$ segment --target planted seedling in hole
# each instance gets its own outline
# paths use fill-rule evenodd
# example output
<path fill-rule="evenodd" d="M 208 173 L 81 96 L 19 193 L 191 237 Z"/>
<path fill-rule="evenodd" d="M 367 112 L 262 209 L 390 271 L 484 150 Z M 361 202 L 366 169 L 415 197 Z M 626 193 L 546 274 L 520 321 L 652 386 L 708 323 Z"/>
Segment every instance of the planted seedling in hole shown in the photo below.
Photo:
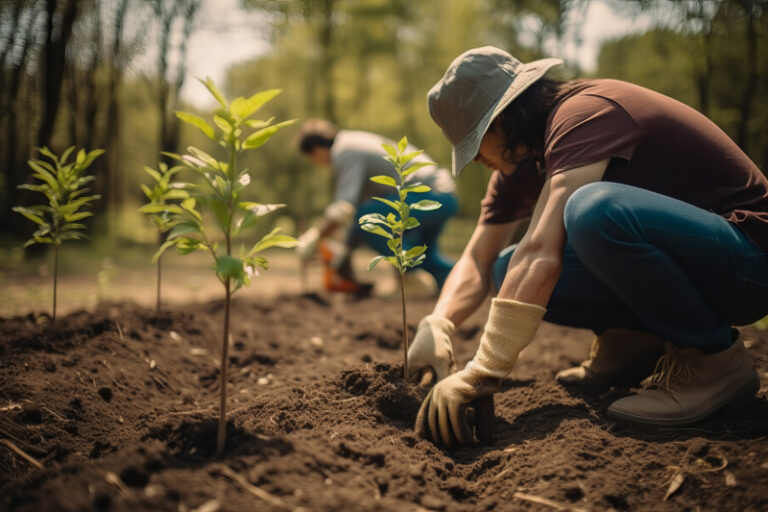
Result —
<path fill-rule="evenodd" d="M 233 255 L 233 239 L 241 233 L 254 227 L 260 217 L 285 205 L 241 201 L 242 194 L 251 182 L 248 169 L 238 169 L 237 160 L 241 153 L 260 147 L 283 127 L 292 124 L 293 120 L 273 124 L 274 118 L 263 120 L 251 119 L 258 109 L 281 92 L 277 89 L 263 91 L 248 98 L 238 97 L 229 103 L 210 78 L 202 82 L 220 105 L 213 117 L 215 127 L 200 117 L 189 113 L 177 112 L 179 119 L 197 128 L 223 148 L 226 160 L 221 161 L 200 149 L 190 146 L 185 155 L 167 154 L 195 172 L 198 178 L 196 182 L 177 185 L 190 194 L 178 204 L 164 205 L 170 227 L 166 240 L 154 256 L 154 262 L 168 247 L 175 246 L 179 254 L 188 254 L 198 250 L 207 251 L 213 258 L 215 272 L 225 289 L 225 305 L 221 357 L 220 386 L 220 413 L 218 426 L 217 449 L 221 454 L 225 446 L 226 424 L 226 393 L 231 295 L 243 286 L 250 284 L 251 277 L 258 274 L 258 269 L 268 269 L 268 261 L 260 253 L 270 247 L 294 247 L 297 243 L 293 237 L 278 233 L 281 228 L 275 228 L 249 248 L 241 246 L 238 255 Z M 223 244 L 213 240 L 198 208 L 198 200 L 210 209 L 214 220 L 212 224 Z M 160 209 L 150 204 L 141 208 L 146 213 L 159 213 Z"/>
<path fill-rule="evenodd" d="M 393 266 L 399 274 L 401 295 L 404 368 L 404 379 L 408 378 L 407 356 L 409 343 L 406 319 L 405 272 L 423 263 L 427 246 L 423 245 L 415 246 L 406 250 L 403 243 L 405 231 L 418 227 L 420 222 L 410 215 L 412 210 L 434 210 L 442 206 L 438 201 L 424 199 L 408 205 L 407 198 L 410 193 L 422 193 L 431 191 L 429 186 L 416 182 L 406 182 L 406 178 L 421 168 L 435 164 L 431 162 L 412 162 L 413 159 L 421 155 L 424 151 L 405 152 L 408 145 L 407 138 L 403 137 L 395 147 L 388 144 L 381 145 L 389 156 L 384 157 L 395 167 L 396 177 L 381 175 L 370 178 L 373 182 L 394 188 L 398 197 L 394 200 L 377 197 L 372 198 L 387 205 L 392 211 L 386 215 L 375 213 L 363 215 L 359 220 L 362 230 L 387 238 L 387 246 L 392 252 L 392 256 L 378 255 L 369 262 L 368 271 L 372 270 L 380 261 L 385 260 Z"/>
<path fill-rule="evenodd" d="M 78 151 L 74 161 L 67 163 L 76 148 L 72 145 L 59 157 L 46 147 L 38 148 L 39 153 L 48 158 L 50 162 L 40 159 L 29 160 L 28 164 L 33 172 L 32 176 L 38 180 L 40 184 L 22 184 L 18 188 L 43 193 L 48 200 L 48 204 L 23 207 L 19 206 L 12 209 L 35 223 L 38 227 L 29 240 L 25 242 L 24 247 L 37 243 L 53 245 L 54 255 L 53 290 L 53 304 L 52 319 L 54 326 L 56 321 L 58 266 L 59 246 L 66 240 L 88 239 L 84 231 L 86 226 L 78 221 L 94 215 L 87 209 L 99 195 L 85 195 L 90 189 L 86 186 L 96 178 L 83 173 L 104 150 L 99 149 L 87 152 L 83 148 Z"/>
<path fill-rule="evenodd" d="M 169 168 L 165 163 L 160 163 L 157 170 L 147 166 L 143 169 L 151 177 L 154 182 L 153 188 L 141 183 L 141 189 L 150 201 L 138 210 L 148 215 L 158 230 L 158 238 L 160 246 L 164 241 L 166 232 L 174 225 L 167 207 L 170 203 L 178 206 L 177 201 L 182 201 L 189 198 L 189 192 L 183 189 L 183 184 L 173 183 L 171 182 L 174 175 L 186 167 L 180 165 Z M 158 256 L 156 261 L 157 271 L 156 306 L 156 311 L 160 312 L 161 302 L 161 263 L 162 257 Z"/>

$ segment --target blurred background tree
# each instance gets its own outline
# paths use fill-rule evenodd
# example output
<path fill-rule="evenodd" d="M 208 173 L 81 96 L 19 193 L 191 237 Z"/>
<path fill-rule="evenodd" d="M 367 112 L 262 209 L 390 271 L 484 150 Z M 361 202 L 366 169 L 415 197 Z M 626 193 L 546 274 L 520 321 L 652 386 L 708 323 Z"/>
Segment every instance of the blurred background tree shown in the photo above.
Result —
<path fill-rule="evenodd" d="M 592 3 L 606 4 L 626 19 L 651 19 L 649 24 L 601 44 L 594 69 L 582 70 L 575 59 L 569 59 L 563 77 L 595 76 L 625 79 L 675 97 L 712 117 L 765 171 L 768 161 L 768 11 L 765 0 L 437 0 L 418 2 L 403 0 L 241 0 L 229 7 L 252 21 L 253 46 L 261 45 L 259 56 L 228 67 L 224 88 L 229 96 L 249 95 L 264 88 L 280 87 L 285 91 L 271 104 L 269 114 L 282 118 L 325 117 L 343 128 L 371 130 L 396 139 L 405 134 L 445 167 L 450 163 L 450 149 L 425 109 L 425 94 L 455 56 L 472 47 L 488 44 L 504 47 L 524 61 L 549 55 L 568 57 L 568 45 L 579 45 L 584 35 L 584 18 Z M 138 184 L 146 181 L 141 167 L 156 164 L 158 150 L 179 151 L 191 144 L 214 151 L 200 135 L 177 124 L 172 110 L 196 110 L 182 97 L 190 70 L 189 43 L 201 29 L 210 29 L 212 15 L 223 3 L 207 0 L 0 0 L 0 229 L 5 244 L 12 245 L 28 236 L 26 223 L 10 207 L 30 201 L 15 188 L 26 178 L 26 160 L 34 156 L 33 148 L 44 143 L 58 151 L 70 145 L 107 148 L 107 156 L 93 165 L 102 216 L 91 232 L 129 242 L 154 243 L 153 227 L 135 211 L 142 200 Z M 283 220 L 302 230 L 320 213 L 330 196 L 330 177 L 302 161 L 295 152 L 290 130 L 243 164 L 251 169 L 260 201 L 289 204 Z M 459 178 L 461 206 L 459 223 L 473 224 L 489 173 L 477 166 Z M 226 32 L 228 26 L 215 26 L 214 31 Z M 222 19 L 237 20 L 237 13 Z"/>

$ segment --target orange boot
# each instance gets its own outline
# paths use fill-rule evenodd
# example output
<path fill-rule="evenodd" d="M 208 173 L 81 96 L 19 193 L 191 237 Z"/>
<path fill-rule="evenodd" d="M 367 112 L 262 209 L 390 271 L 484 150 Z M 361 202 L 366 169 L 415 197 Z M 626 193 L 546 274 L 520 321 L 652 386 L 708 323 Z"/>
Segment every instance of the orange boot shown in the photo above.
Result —
<path fill-rule="evenodd" d="M 332 263 L 337 256 L 330 245 L 325 241 L 320 241 L 319 250 L 323 266 L 323 280 L 324 288 L 329 291 L 346 293 L 361 297 L 370 296 L 374 284 L 366 283 L 361 283 L 343 276 L 339 272 Z"/>

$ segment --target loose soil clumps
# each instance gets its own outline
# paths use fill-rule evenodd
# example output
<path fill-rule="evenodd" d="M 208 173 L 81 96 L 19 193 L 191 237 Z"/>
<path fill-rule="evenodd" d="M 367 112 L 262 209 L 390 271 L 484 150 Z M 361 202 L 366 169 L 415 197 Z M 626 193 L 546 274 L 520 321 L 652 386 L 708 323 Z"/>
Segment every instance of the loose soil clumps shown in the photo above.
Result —
<path fill-rule="evenodd" d="M 218 389 L 218 346 L 223 302 L 170 308 L 159 315 L 132 304 L 105 304 L 93 312 L 79 311 L 59 319 L 55 332 L 46 316 L 34 314 L 0 320 L 0 486 L 0 511 L 101 511 L 384 510 L 547 510 L 556 507 L 595 510 L 759 510 L 768 508 L 768 403 L 765 385 L 754 401 L 727 409 L 693 427 L 677 429 L 642 428 L 605 419 L 605 408 L 625 390 L 589 395 L 558 385 L 554 373 L 585 358 L 592 334 L 545 323 L 496 398 L 496 442 L 491 446 L 476 445 L 446 452 L 414 434 L 412 425 L 426 390 L 402 381 L 399 303 L 376 298 L 347 304 L 315 297 L 287 296 L 266 305 L 234 300 L 230 354 L 230 408 L 226 454 L 215 454 Z M 481 333 L 485 313 L 481 311 L 462 326 L 454 342 L 460 366 L 472 357 Z M 764 383 L 768 380 L 768 334 L 748 329 L 746 337 Z M 409 308 L 409 329 L 431 310 L 432 303 L 414 301 Z M 41 463 L 40 470 L 8 447 L 8 442 Z"/>

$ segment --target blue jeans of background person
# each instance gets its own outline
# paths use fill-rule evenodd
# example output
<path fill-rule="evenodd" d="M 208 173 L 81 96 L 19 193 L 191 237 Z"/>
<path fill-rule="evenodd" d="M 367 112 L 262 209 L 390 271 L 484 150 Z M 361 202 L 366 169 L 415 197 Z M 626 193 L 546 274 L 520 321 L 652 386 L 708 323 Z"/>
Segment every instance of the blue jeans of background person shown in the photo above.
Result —
<path fill-rule="evenodd" d="M 720 216 L 678 200 L 639 188 L 608 182 L 588 184 L 574 192 L 566 203 L 564 218 L 567 235 L 562 272 L 549 303 L 545 319 L 558 324 L 591 329 L 598 333 L 608 328 L 623 328 L 648 331 L 681 346 L 698 348 L 710 353 L 725 349 L 732 343 L 731 326 L 751 323 L 768 314 L 768 258 L 743 232 Z M 495 284 L 498 290 L 505 276 L 514 246 L 502 252 L 493 269 Z"/>
<path fill-rule="evenodd" d="M 431 211 L 412 210 L 410 215 L 420 221 L 420 226 L 406 231 L 404 237 L 404 246 L 406 250 L 418 245 L 427 245 L 426 257 L 419 267 L 431 274 L 441 288 L 455 262 L 442 255 L 439 250 L 438 239 L 447 221 L 458 212 L 458 202 L 455 195 L 442 193 L 428 192 L 426 193 L 412 193 L 408 195 L 407 202 L 412 203 L 425 199 L 437 201 L 443 205 L 439 208 Z M 364 242 L 379 254 L 384 255 L 392 255 L 391 250 L 386 246 L 387 239 L 382 237 L 362 230 L 357 221 L 363 215 L 374 213 L 385 215 L 393 211 L 390 207 L 376 200 L 368 199 L 361 204 L 356 214 L 355 223 L 350 229 L 347 236 L 347 245 L 353 248 Z M 383 198 L 394 201 L 400 199 L 394 194 Z"/>

